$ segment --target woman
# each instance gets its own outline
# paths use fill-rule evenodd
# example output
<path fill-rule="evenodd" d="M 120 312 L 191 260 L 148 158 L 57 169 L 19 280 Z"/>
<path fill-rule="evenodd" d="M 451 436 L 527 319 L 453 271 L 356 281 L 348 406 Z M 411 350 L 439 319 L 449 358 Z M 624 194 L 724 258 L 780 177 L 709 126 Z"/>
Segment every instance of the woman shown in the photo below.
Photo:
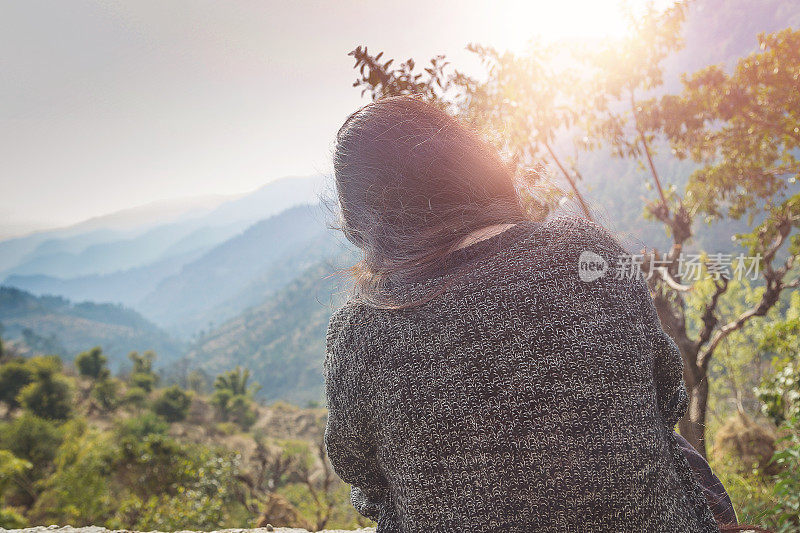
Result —
<path fill-rule="evenodd" d="M 351 500 L 358 511 L 378 522 L 378 532 L 709 531 L 720 530 L 672 429 L 688 405 L 677 347 L 661 328 L 645 281 L 622 275 L 616 260 L 626 251 L 600 227 L 582 219 L 561 217 L 539 223 L 530 219 L 515 188 L 513 175 L 496 150 L 448 114 L 411 97 L 395 97 L 369 104 L 351 115 L 339 131 L 333 160 L 344 235 L 363 251 L 363 261 L 353 269 L 356 293 L 329 320 L 325 372 L 329 416 L 324 440 L 333 467 L 351 487 Z M 607 263 L 606 274 L 588 282 L 579 275 L 579 259 L 585 251 Z"/>

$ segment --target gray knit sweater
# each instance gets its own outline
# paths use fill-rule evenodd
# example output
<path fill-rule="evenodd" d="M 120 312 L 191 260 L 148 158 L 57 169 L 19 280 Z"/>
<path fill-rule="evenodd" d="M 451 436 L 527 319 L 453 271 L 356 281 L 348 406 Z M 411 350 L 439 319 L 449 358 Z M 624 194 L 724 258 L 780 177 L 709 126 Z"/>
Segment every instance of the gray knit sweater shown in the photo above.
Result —
<path fill-rule="evenodd" d="M 324 443 L 337 475 L 352 485 L 351 500 L 359 513 L 378 521 L 378 532 L 490 532 L 589 531 L 674 532 L 719 531 L 707 504 L 671 430 L 688 405 L 678 346 L 662 331 L 645 280 L 622 275 L 618 258 L 626 251 L 598 225 L 575 218 L 559 218 L 541 224 L 525 222 L 450 254 L 432 278 L 388 288 L 398 298 L 418 298 L 453 278 L 455 270 L 469 266 L 469 273 L 453 282 L 446 292 L 420 307 L 394 311 L 377 309 L 352 298 L 330 319 L 324 368 L 329 413 Z M 585 249 L 600 255 L 610 264 L 605 275 L 591 282 L 580 280 L 578 258 Z"/>

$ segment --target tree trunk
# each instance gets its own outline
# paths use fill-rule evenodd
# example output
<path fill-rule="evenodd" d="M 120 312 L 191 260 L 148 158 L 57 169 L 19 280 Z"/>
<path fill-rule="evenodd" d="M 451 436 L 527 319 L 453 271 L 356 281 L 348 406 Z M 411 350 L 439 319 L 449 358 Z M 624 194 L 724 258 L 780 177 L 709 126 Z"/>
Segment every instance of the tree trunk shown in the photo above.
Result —
<path fill-rule="evenodd" d="M 705 431 L 706 414 L 709 390 L 708 381 L 704 372 L 698 379 L 692 383 L 686 383 L 690 399 L 689 403 L 689 407 L 686 414 L 679 422 L 679 426 L 680 434 L 705 458 L 707 458 Z"/>

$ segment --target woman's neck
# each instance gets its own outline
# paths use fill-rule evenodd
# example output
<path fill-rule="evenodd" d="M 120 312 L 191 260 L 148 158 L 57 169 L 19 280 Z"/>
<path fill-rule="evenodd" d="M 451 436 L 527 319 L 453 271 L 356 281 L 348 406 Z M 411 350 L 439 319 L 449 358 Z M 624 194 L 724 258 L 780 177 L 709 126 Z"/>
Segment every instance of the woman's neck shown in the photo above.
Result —
<path fill-rule="evenodd" d="M 515 225 L 516 224 L 510 223 L 505 224 L 499 224 L 488 226 L 472 232 L 466 236 L 455 246 L 454 250 L 460 249 L 466 247 L 493 236 Z"/>

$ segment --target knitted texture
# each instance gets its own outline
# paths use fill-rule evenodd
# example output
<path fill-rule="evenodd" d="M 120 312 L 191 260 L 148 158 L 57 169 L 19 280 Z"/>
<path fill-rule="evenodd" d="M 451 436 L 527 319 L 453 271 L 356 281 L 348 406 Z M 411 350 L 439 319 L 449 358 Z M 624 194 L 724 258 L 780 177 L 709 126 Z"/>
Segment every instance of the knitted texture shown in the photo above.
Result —
<path fill-rule="evenodd" d="M 662 331 L 645 279 L 623 275 L 618 257 L 627 252 L 598 225 L 575 218 L 558 218 L 543 223 L 525 222 L 448 255 L 439 270 L 427 279 L 387 288 L 395 297 L 417 299 L 450 281 L 446 291 L 420 307 L 397 310 L 376 309 L 352 298 L 330 318 L 324 367 L 329 414 L 325 435 L 327 451 L 336 473 L 351 486 L 351 500 L 358 512 L 377 521 L 377 532 L 490 532 L 589 531 L 674 532 L 719 531 L 710 510 L 672 431 L 688 404 L 678 346 Z M 608 272 L 592 282 L 582 281 L 578 274 L 579 256 L 588 249 L 607 260 Z M 466 275 L 456 276 L 458 268 L 468 268 Z"/>

